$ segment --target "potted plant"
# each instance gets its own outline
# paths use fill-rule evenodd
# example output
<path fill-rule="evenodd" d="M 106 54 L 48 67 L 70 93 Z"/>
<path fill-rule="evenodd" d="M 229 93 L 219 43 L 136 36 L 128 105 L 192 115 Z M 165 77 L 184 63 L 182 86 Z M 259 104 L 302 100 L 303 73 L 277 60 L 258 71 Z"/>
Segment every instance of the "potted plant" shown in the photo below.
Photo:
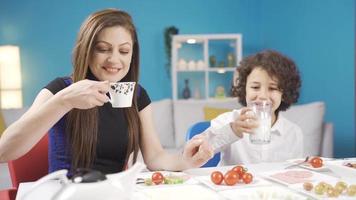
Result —
<path fill-rule="evenodd" d="M 171 44 L 172 40 L 172 36 L 178 34 L 179 30 L 175 26 L 172 26 L 165 28 L 164 33 L 164 35 L 165 49 L 167 61 L 165 67 L 167 73 L 170 78 L 171 75 L 171 50 L 172 46 Z"/>

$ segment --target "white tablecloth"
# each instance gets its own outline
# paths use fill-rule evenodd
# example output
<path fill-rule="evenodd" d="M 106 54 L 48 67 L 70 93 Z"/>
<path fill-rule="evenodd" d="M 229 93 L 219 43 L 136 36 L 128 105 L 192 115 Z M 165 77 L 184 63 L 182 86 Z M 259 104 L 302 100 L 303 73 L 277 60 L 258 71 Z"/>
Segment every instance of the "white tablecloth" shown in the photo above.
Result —
<path fill-rule="evenodd" d="M 232 189 L 221 191 L 214 190 L 199 181 L 193 182 L 189 184 L 161 186 L 161 187 L 156 186 L 148 187 L 136 187 L 134 194 L 132 198 L 136 200 L 157 199 L 173 200 L 178 199 L 194 199 L 192 200 L 206 199 L 273 199 L 288 198 L 293 199 L 311 199 L 309 195 L 296 191 L 292 191 L 292 189 L 275 182 L 267 181 L 269 184 L 257 187 L 257 186 L 248 188 L 244 187 L 237 189 Z M 32 193 L 30 199 L 42 200 L 51 198 L 61 187 L 60 181 L 52 181 L 45 184 L 39 189 Z M 245 165 L 256 178 L 262 178 L 257 174 L 264 174 L 262 173 L 278 170 L 282 170 L 291 163 L 262 163 L 258 164 Z M 216 170 L 219 170 L 224 172 L 233 167 L 231 166 L 224 167 L 204 168 L 189 169 L 183 172 L 189 174 L 193 180 L 199 180 L 199 177 L 210 176 L 210 173 Z M 33 182 L 20 184 L 16 200 L 22 200 L 24 196 L 31 188 Z M 334 175 L 329 171 L 324 171 L 323 174 Z M 101 199 L 120 199 L 120 197 L 114 198 L 104 197 Z M 263 192 L 265 191 L 270 191 L 269 194 Z M 282 195 L 290 195 L 288 196 L 280 196 Z"/>

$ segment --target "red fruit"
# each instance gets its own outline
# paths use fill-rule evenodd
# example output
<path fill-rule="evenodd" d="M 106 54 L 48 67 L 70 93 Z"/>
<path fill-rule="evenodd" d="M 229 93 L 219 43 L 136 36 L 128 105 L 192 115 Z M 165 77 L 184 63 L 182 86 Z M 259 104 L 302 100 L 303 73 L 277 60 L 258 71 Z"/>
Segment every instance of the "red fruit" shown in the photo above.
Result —
<path fill-rule="evenodd" d="M 216 171 L 212 172 L 211 176 L 211 180 L 214 184 L 219 185 L 221 184 L 224 178 L 223 174 L 219 171 Z"/>
<path fill-rule="evenodd" d="M 311 163 L 312 167 L 317 168 L 319 168 L 323 166 L 323 160 L 319 157 L 314 157 L 310 160 L 310 165 Z"/>
<path fill-rule="evenodd" d="M 155 172 L 154 174 L 153 172 L 151 179 L 152 177 L 152 182 L 156 184 L 161 184 L 163 182 L 164 178 L 164 176 L 159 172 Z"/>
<path fill-rule="evenodd" d="M 253 181 L 253 175 L 252 174 L 247 172 L 248 173 L 244 173 L 244 176 L 243 174 L 242 179 L 245 184 L 249 184 L 250 183 Z"/>
<path fill-rule="evenodd" d="M 239 165 L 235 166 L 233 169 L 232 167 L 232 171 L 234 171 L 238 173 L 240 178 L 242 178 L 243 174 L 247 171 L 246 170 L 243 166 Z"/>
<path fill-rule="evenodd" d="M 239 174 L 236 172 L 231 170 L 227 172 L 224 176 L 224 181 L 226 184 L 227 185 L 232 186 L 230 185 L 235 185 L 239 180 Z"/>

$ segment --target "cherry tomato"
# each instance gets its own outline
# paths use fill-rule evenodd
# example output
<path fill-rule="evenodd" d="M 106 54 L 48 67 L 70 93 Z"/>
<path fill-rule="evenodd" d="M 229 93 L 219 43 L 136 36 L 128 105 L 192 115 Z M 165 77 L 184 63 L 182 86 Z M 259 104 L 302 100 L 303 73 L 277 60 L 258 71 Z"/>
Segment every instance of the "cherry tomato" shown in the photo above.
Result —
<path fill-rule="evenodd" d="M 319 157 L 314 157 L 310 160 L 310 165 L 311 163 L 312 167 L 317 168 L 319 168 L 323 166 L 323 160 Z"/>
<path fill-rule="evenodd" d="M 164 176 L 159 172 L 155 172 L 154 174 L 153 172 L 151 179 L 152 177 L 152 182 L 156 184 L 161 184 L 163 182 L 164 178 Z"/>
<path fill-rule="evenodd" d="M 242 179 L 245 184 L 247 184 L 251 183 L 253 179 L 253 175 L 250 173 L 247 172 L 243 174 Z"/>
<path fill-rule="evenodd" d="M 242 178 L 243 174 L 247 171 L 246 170 L 243 166 L 239 165 L 235 166 L 233 169 L 232 167 L 232 171 L 234 171 L 238 173 L 239 174 L 239 178 Z"/>
<path fill-rule="evenodd" d="M 221 184 L 224 178 L 223 174 L 219 171 L 216 171 L 212 172 L 211 176 L 211 180 L 214 184 L 219 185 Z"/>
<path fill-rule="evenodd" d="M 227 172 L 224 176 L 224 181 L 226 184 L 227 185 L 232 186 L 230 185 L 235 185 L 239 180 L 239 174 L 236 172 L 231 170 Z"/>

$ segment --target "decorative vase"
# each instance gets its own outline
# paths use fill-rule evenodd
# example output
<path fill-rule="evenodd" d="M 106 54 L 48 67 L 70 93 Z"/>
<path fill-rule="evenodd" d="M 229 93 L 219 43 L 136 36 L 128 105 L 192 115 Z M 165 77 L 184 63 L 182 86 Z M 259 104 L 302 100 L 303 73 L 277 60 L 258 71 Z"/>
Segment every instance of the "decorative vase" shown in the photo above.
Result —
<path fill-rule="evenodd" d="M 216 65 L 216 61 L 217 63 L 216 58 L 214 55 L 210 55 L 212 56 L 209 56 L 209 61 L 210 67 L 215 67 Z"/>
<path fill-rule="evenodd" d="M 198 62 L 196 64 L 196 69 L 199 70 L 203 70 L 205 66 L 205 64 L 203 60 L 198 60 Z"/>
<path fill-rule="evenodd" d="M 178 64 L 178 69 L 181 70 L 186 70 L 187 68 L 187 62 L 183 59 L 179 59 Z"/>
<path fill-rule="evenodd" d="M 190 60 L 188 63 L 188 69 L 193 71 L 194 70 L 196 69 L 196 64 L 194 60 Z"/>
<path fill-rule="evenodd" d="M 164 29 L 164 40 L 166 56 L 167 61 L 166 62 L 165 68 L 168 76 L 170 77 L 171 75 L 171 55 L 172 45 L 171 47 L 173 35 L 175 35 L 179 33 L 179 29 L 174 26 L 170 26 Z"/>
<path fill-rule="evenodd" d="M 233 53 L 229 53 L 227 56 L 227 66 L 230 67 L 235 67 L 235 61 L 234 54 Z"/>
<path fill-rule="evenodd" d="M 225 88 L 222 86 L 217 86 L 215 92 L 215 98 L 225 98 L 226 97 L 225 94 Z"/>
<path fill-rule="evenodd" d="M 185 87 L 184 87 L 182 95 L 184 99 L 189 99 L 191 96 L 191 92 L 189 86 L 189 79 L 185 79 Z"/>
<path fill-rule="evenodd" d="M 201 99 L 201 95 L 199 87 L 195 87 L 194 94 L 194 99 Z"/>
<path fill-rule="evenodd" d="M 220 61 L 218 67 L 225 67 L 225 62 L 224 61 Z"/>

